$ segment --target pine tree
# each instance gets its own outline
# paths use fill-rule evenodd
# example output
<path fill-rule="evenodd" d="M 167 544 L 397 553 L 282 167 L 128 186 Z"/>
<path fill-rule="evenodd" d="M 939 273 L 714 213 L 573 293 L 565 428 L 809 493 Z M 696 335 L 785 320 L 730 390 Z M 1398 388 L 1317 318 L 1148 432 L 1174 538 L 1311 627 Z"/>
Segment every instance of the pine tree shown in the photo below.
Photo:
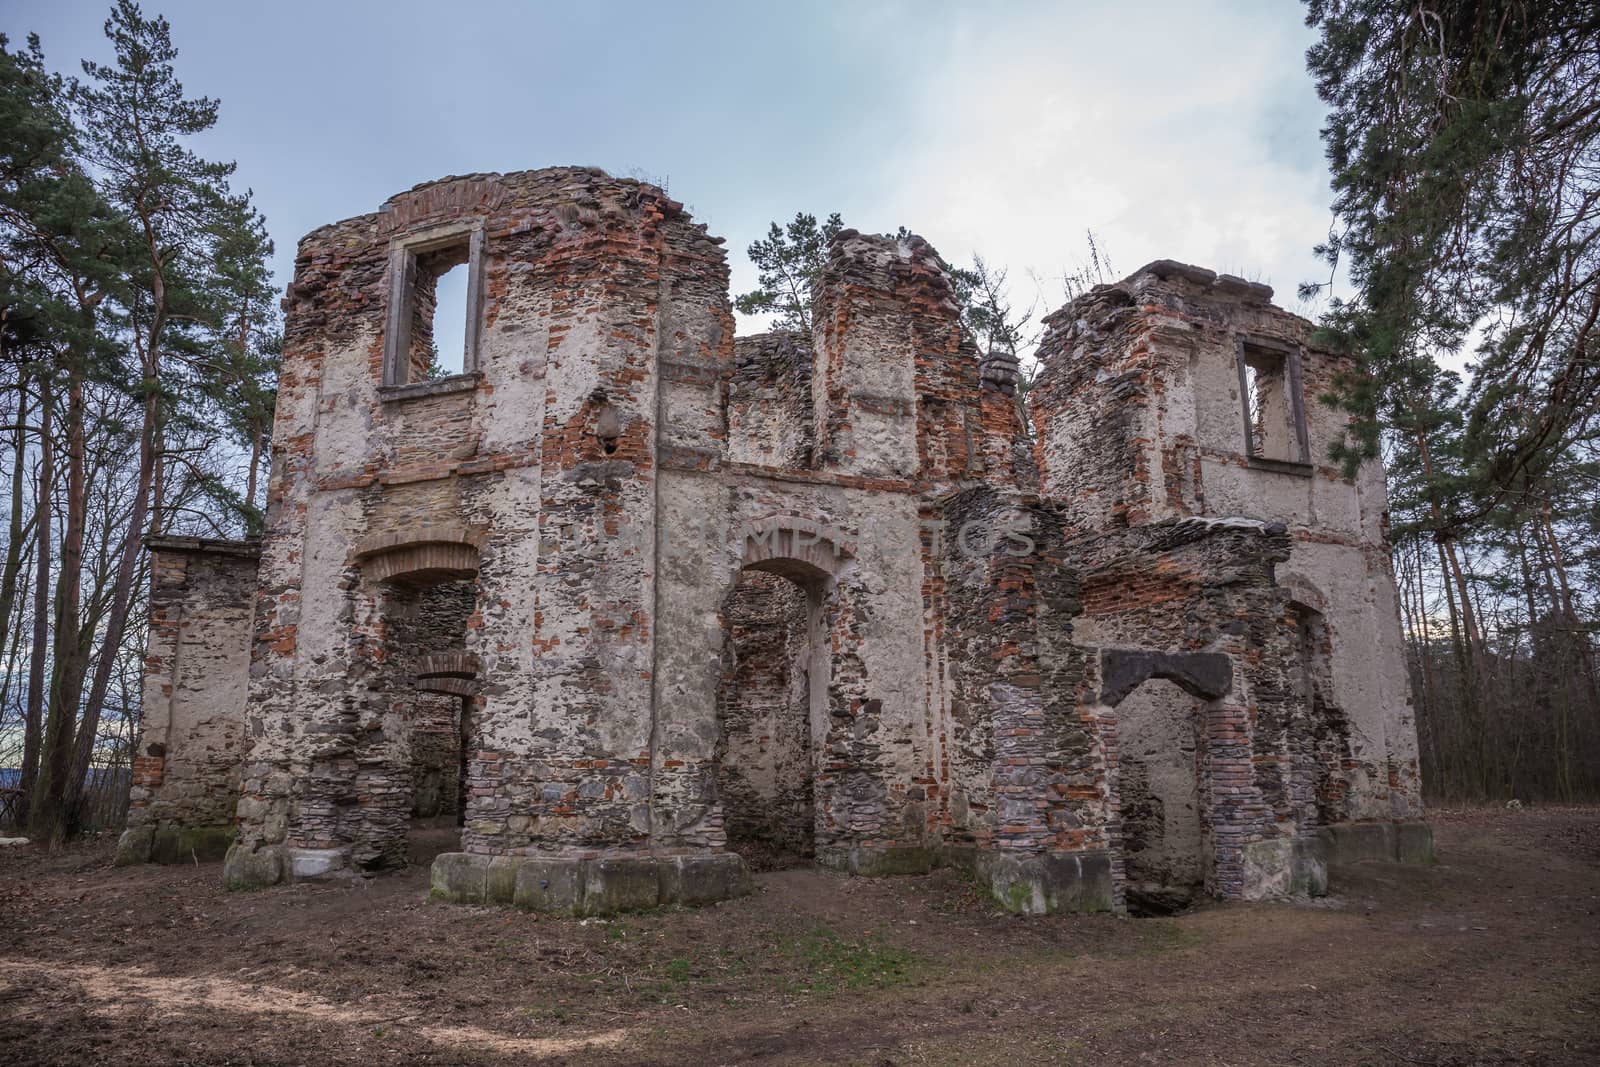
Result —
<path fill-rule="evenodd" d="M 734 304 L 744 314 L 775 314 L 774 328 L 798 332 L 809 338 L 812 327 L 812 293 L 825 265 L 830 242 L 844 227 L 839 213 L 830 214 L 820 225 L 815 216 L 801 212 L 783 227 L 773 221 L 765 239 L 754 241 L 746 251 L 758 271 L 759 288 L 736 297 Z"/>

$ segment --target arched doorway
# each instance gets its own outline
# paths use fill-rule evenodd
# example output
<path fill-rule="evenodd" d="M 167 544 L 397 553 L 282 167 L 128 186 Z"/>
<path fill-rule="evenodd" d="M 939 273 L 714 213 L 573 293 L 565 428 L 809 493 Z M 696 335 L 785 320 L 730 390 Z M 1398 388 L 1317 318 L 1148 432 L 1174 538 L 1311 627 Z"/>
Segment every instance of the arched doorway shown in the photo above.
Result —
<path fill-rule="evenodd" d="M 721 683 L 718 692 L 717 791 L 729 848 L 739 853 L 753 869 L 772 869 L 810 861 L 815 856 L 819 804 L 818 781 L 829 721 L 828 701 L 832 659 L 829 610 L 838 572 L 849 556 L 841 537 L 803 520 L 778 518 L 748 533 L 737 579 L 721 605 L 724 630 Z"/>
<path fill-rule="evenodd" d="M 809 859 L 814 853 L 815 815 L 814 781 L 815 777 L 812 711 L 815 596 L 790 578 L 754 569 L 745 569 L 723 605 L 726 638 L 723 653 L 723 675 L 719 693 L 719 739 L 717 749 L 717 783 L 729 845 L 755 869 L 771 869 Z"/>
<path fill-rule="evenodd" d="M 422 862 L 457 846 L 469 792 L 473 715 L 476 697 L 477 658 L 469 648 L 477 602 L 478 549 L 463 529 L 430 529 L 378 539 L 360 558 L 375 615 L 362 668 L 368 676 L 365 720 L 356 738 L 357 789 L 350 813 L 353 864 L 370 869 Z"/>

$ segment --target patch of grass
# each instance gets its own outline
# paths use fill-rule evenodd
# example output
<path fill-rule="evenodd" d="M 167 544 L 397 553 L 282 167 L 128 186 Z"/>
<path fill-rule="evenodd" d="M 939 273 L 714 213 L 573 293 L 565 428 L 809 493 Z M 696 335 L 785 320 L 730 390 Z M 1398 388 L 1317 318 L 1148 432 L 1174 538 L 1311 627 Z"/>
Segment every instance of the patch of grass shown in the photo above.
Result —
<path fill-rule="evenodd" d="M 850 938 L 820 925 L 797 937 L 781 939 L 778 946 L 780 954 L 803 969 L 804 974 L 791 980 L 796 991 L 826 995 L 848 990 L 878 989 L 907 984 L 916 978 L 927 963 L 917 954 L 888 944 L 873 936 Z"/>

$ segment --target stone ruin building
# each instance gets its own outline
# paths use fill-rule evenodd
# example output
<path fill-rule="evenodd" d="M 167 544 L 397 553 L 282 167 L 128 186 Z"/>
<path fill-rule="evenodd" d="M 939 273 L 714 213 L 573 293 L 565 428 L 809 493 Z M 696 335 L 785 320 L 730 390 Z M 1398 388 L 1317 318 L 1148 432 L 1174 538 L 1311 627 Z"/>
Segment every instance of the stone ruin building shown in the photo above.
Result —
<path fill-rule="evenodd" d="M 594 914 L 747 892 L 747 856 L 792 856 L 862 876 L 966 867 L 1011 910 L 1166 910 L 1202 895 L 1243 900 L 1325 891 L 1328 865 L 1356 858 L 1430 858 L 1378 465 L 1349 478 L 1324 458 L 1345 417 L 1321 400 L 1344 361 L 1312 344 L 1310 324 L 1273 306 L 1268 287 L 1165 260 L 1085 294 L 1049 317 L 1025 417 L 1012 353 L 980 350 L 962 328 L 946 265 L 924 240 L 841 232 L 814 294 L 814 334 L 735 338 L 725 249 L 659 189 L 587 168 L 561 168 L 427 183 L 302 240 L 289 291 L 267 518 L 260 543 L 156 539 L 144 707 L 122 862 L 221 856 L 228 887 L 367 874 L 407 864 L 408 828 L 423 815 L 459 820 L 461 845 L 432 864 L 435 897 Z M 431 375 L 436 279 L 458 265 L 468 274 L 462 372 Z"/>

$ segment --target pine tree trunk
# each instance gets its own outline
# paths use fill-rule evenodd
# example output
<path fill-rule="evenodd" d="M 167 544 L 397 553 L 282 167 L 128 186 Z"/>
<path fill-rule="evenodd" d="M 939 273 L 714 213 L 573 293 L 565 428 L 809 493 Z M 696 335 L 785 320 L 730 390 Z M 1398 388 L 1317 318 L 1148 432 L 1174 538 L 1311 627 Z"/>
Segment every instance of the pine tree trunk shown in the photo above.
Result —
<path fill-rule="evenodd" d="M 84 397 L 82 376 L 74 369 L 70 375 L 67 414 L 68 469 L 67 518 L 56 597 L 54 647 L 48 714 L 44 729 L 40 766 L 29 823 L 31 836 L 56 843 L 64 838 L 67 829 L 69 791 L 75 730 L 88 658 L 80 630 L 82 572 L 87 506 L 85 479 Z"/>
<path fill-rule="evenodd" d="M 40 377 L 40 424 L 41 454 L 35 505 L 37 518 L 34 602 L 28 686 L 24 715 L 24 745 L 20 780 L 19 823 L 26 826 L 39 771 L 42 742 L 42 722 L 45 697 L 45 671 L 49 633 L 49 592 L 52 550 L 52 523 L 54 480 L 53 406 L 49 379 Z"/>
<path fill-rule="evenodd" d="M 9 537 L 3 569 L 0 573 L 0 642 L 9 634 L 12 613 L 15 607 L 24 539 L 23 490 L 25 483 L 24 473 L 27 455 L 26 443 L 28 396 L 24 381 L 19 381 L 16 392 L 17 406 L 15 425 L 14 465 L 11 481 L 11 501 L 8 531 Z M 19 366 L 19 379 L 26 372 Z"/>
<path fill-rule="evenodd" d="M 153 390 L 145 400 L 143 425 L 141 431 L 138 481 L 121 549 L 110 608 L 107 615 L 101 648 L 73 751 L 66 794 L 66 817 L 57 829 L 61 836 L 74 831 L 83 788 L 92 758 L 103 706 L 125 632 L 131 598 L 132 585 L 151 503 L 158 465 L 157 433 L 158 397 Z"/>

